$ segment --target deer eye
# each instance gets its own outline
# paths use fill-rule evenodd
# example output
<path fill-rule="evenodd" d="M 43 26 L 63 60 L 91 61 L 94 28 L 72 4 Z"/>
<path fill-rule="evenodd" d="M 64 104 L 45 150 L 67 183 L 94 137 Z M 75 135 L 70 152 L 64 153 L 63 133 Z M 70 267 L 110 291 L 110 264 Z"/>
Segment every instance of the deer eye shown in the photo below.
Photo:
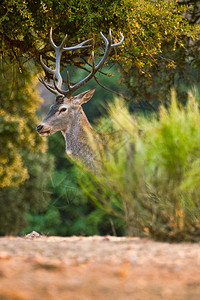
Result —
<path fill-rule="evenodd" d="M 58 112 L 60 113 L 64 112 L 68 109 L 64 107 Z"/>

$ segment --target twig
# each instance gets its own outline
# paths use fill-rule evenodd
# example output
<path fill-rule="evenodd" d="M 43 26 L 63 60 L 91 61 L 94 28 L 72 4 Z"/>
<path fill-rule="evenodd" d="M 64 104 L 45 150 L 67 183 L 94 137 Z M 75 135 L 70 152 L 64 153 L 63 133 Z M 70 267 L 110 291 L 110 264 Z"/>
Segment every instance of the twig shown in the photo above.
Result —
<path fill-rule="evenodd" d="M 96 81 L 100 86 L 106 90 L 119 96 L 123 98 L 127 101 L 130 101 L 130 98 L 129 97 L 125 97 L 123 94 L 119 93 L 108 88 L 101 84 L 96 77 L 95 75 L 94 77 Z"/>

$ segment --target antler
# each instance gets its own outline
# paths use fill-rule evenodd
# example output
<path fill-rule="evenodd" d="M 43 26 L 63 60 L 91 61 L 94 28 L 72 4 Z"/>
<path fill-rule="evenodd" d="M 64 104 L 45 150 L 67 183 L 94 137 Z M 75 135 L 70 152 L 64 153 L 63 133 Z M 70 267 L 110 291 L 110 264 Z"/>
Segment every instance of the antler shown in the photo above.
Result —
<path fill-rule="evenodd" d="M 102 67 L 110 53 L 111 49 L 120 45 L 121 45 L 124 40 L 124 35 L 120 32 L 121 39 L 119 43 L 112 44 L 112 40 L 111 29 L 109 29 L 109 36 L 108 40 L 101 31 L 100 33 L 105 43 L 105 51 L 103 56 L 99 63 L 95 67 L 94 51 L 92 51 L 92 71 L 83 79 L 79 82 L 73 85 L 70 84 L 69 73 L 67 70 L 67 82 L 68 90 L 62 90 L 62 78 L 60 74 L 60 63 L 61 55 L 63 51 L 79 49 L 88 47 L 91 45 L 84 45 L 88 42 L 92 40 L 90 39 L 81 43 L 76 46 L 68 48 L 63 48 L 63 45 L 66 39 L 67 35 L 65 37 L 60 45 L 61 46 L 56 46 L 53 41 L 52 38 L 52 29 L 51 27 L 50 34 L 50 38 L 51 44 L 55 50 L 56 54 L 56 66 L 55 70 L 53 70 L 47 67 L 44 63 L 41 56 L 40 59 L 42 64 L 45 69 L 52 74 L 53 74 L 53 78 L 54 86 L 50 85 L 49 83 L 45 82 L 43 78 L 39 78 L 40 82 L 42 82 L 45 86 L 48 89 L 52 92 L 58 95 L 63 95 L 69 97 L 77 90 L 81 87 L 92 78 L 94 77 L 98 70 Z M 56 78 L 57 80 L 58 83 L 56 83 Z"/>
<path fill-rule="evenodd" d="M 60 63 L 62 55 L 62 54 L 64 51 L 68 51 L 86 48 L 87 48 L 93 45 L 84 45 L 86 44 L 92 40 L 93 39 L 89 39 L 75 46 L 69 47 L 65 47 L 64 49 L 64 44 L 67 38 L 67 34 L 64 38 L 60 45 L 58 47 L 54 42 L 52 36 L 52 27 L 50 30 L 50 42 L 55 51 L 56 57 L 56 66 L 54 70 L 53 70 L 44 64 L 42 57 L 42 55 L 40 55 L 40 61 L 44 69 L 50 73 L 53 74 L 54 82 L 54 86 L 55 84 L 55 79 L 57 79 L 57 83 L 58 82 L 56 86 L 61 89 L 63 81 L 62 77 L 60 73 Z M 38 77 L 39 81 L 45 85 L 45 87 L 53 93 L 57 95 L 64 94 L 62 93 L 61 93 L 53 86 L 46 81 L 45 81 L 43 77 L 41 76 L 42 77 Z"/>

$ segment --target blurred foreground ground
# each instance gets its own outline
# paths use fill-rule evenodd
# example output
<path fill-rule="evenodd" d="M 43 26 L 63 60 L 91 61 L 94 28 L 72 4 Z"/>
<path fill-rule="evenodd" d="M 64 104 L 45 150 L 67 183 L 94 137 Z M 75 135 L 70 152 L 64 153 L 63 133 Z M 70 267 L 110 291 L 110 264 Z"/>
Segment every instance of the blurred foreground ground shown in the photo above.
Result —
<path fill-rule="evenodd" d="M 200 244 L 173 244 L 153 242 L 145 239 L 120 237 L 95 237 L 42 237 L 33 239 L 9 237 L 0 238 L 0 300 L 38 300 L 42 299 L 49 300 L 118 300 L 155 300 L 159 299 L 188 300 L 200 300 Z"/>

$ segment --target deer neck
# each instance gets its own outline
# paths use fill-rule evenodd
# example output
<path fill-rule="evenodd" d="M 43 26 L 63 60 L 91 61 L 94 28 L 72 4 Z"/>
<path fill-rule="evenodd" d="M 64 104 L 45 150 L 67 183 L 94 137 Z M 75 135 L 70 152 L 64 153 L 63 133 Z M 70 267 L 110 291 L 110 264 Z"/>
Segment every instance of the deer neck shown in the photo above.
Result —
<path fill-rule="evenodd" d="M 100 134 L 93 129 L 86 116 L 82 108 L 81 108 L 76 112 L 71 124 L 70 125 L 67 129 L 62 131 L 62 133 L 65 139 L 66 145 L 66 152 L 71 159 L 75 161 L 79 161 L 85 165 L 85 166 L 93 169 L 95 164 L 95 161 L 94 154 L 90 146 L 90 138 L 95 141 L 99 139 L 98 138 Z"/>

